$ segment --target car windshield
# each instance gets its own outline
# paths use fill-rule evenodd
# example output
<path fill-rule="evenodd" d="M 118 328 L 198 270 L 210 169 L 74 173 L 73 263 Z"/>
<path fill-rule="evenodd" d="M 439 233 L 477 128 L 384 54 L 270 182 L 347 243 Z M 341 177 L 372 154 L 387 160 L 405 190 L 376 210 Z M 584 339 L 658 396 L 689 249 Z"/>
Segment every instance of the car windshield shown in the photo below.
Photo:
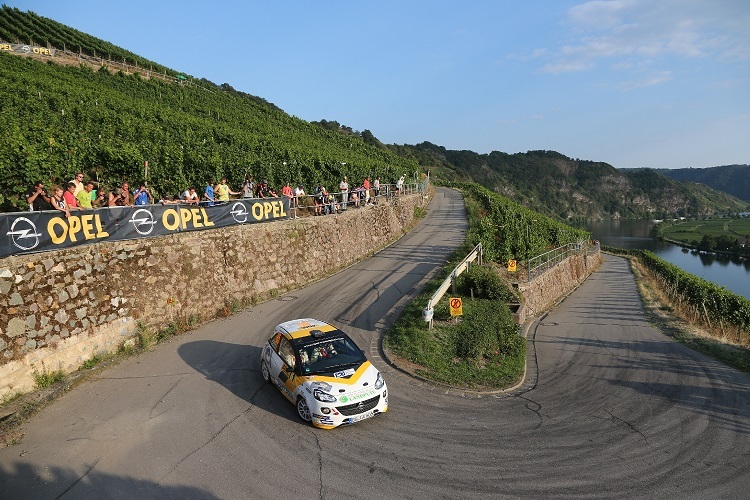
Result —
<path fill-rule="evenodd" d="M 340 372 L 346 372 L 357 369 L 366 359 L 364 354 L 351 339 L 344 336 L 327 337 L 322 339 L 316 339 L 298 346 L 298 351 L 300 363 L 300 370 L 303 375 L 321 374 L 334 372 L 334 376 Z M 343 373 L 339 376 L 347 376 L 351 373 Z"/>

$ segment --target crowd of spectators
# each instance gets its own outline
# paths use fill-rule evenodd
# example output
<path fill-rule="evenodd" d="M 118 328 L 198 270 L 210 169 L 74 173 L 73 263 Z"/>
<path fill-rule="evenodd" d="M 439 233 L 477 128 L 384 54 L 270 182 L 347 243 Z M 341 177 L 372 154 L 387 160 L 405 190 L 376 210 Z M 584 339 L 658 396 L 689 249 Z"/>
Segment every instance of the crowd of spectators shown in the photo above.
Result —
<path fill-rule="evenodd" d="M 100 184 L 90 179 L 86 180 L 83 173 L 79 172 L 64 186 L 53 186 L 50 190 L 51 196 L 42 181 L 37 182 L 25 193 L 30 211 L 59 210 L 69 218 L 71 211 L 107 207 L 121 207 L 154 204 L 155 198 L 145 182 L 140 183 L 138 187 L 131 191 L 128 183 L 124 182 L 119 186 L 108 191 Z M 380 179 L 376 178 L 372 184 L 369 176 L 364 179 L 362 184 L 350 189 L 348 178 L 344 176 L 338 186 L 340 199 L 333 193 L 328 192 L 322 184 L 317 185 L 311 195 L 306 194 L 302 184 L 294 187 L 288 182 L 281 188 L 281 197 L 288 199 L 296 218 L 297 209 L 308 208 L 307 198 L 312 198 L 311 214 L 316 215 L 326 215 L 340 212 L 350 207 L 357 207 L 377 204 L 381 192 Z M 193 185 L 177 196 L 164 196 L 159 198 L 158 203 L 166 205 L 180 203 L 184 204 L 210 206 L 227 202 L 233 198 L 279 198 L 277 191 L 272 188 L 266 179 L 257 182 L 248 173 L 239 191 L 232 190 L 224 176 L 217 185 L 213 179 L 208 180 L 201 196 Z M 396 194 L 400 194 L 403 188 L 404 175 L 396 183 Z"/>

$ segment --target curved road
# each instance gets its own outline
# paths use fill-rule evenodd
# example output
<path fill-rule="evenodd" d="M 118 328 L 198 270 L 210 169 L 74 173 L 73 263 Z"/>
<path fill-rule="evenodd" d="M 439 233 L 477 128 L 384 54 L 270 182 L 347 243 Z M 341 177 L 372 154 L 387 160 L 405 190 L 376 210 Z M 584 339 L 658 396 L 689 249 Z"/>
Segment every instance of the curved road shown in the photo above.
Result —
<path fill-rule="evenodd" d="M 378 354 L 378 341 L 404 303 L 462 240 L 466 225 L 462 201 L 455 191 L 439 190 L 425 218 L 415 230 L 384 251 L 328 279 L 205 326 L 110 369 L 63 397 L 25 425 L 22 444 L 0 450 L 0 498 L 419 498 L 744 498 L 750 486 L 750 378 L 667 339 L 644 321 L 642 307 L 626 260 L 608 256 L 602 268 L 530 330 L 528 380 L 511 394 L 479 397 L 459 394 L 416 381 L 387 365 Z M 391 405 L 389 413 L 349 427 L 324 432 L 303 424 L 278 390 L 262 382 L 258 360 L 259 350 L 277 322 L 304 315 L 331 321 L 350 332 L 387 377 Z"/>

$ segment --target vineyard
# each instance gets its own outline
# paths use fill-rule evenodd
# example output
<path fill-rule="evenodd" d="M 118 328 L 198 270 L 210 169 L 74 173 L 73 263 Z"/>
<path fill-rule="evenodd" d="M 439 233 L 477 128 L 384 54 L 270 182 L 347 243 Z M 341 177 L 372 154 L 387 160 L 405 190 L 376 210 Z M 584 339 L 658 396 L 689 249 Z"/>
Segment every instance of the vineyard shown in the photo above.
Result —
<path fill-rule="evenodd" d="M 609 252 L 636 256 L 642 264 L 658 277 L 663 289 L 694 322 L 703 322 L 713 329 L 719 329 L 723 337 L 743 345 L 750 345 L 750 300 L 689 273 L 646 250 L 624 250 L 613 248 L 605 248 Z"/>
<path fill-rule="evenodd" d="M 176 84 L 102 68 L 95 70 L 86 65 L 64 66 L 0 52 L 0 84 L 5 89 L 0 100 L 0 119 L 5 127 L 0 139 L 0 205 L 4 211 L 27 209 L 23 194 L 33 182 L 64 183 L 79 171 L 108 189 L 128 180 L 131 184 L 145 179 L 156 195 L 180 193 L 192 185 L 200 190 L 210 178 L 226 177 L 236 189 L 248 173 L 279 188 L 285 182 L 304 185 L 308 191 L 319 182 L 332 189 L 345 174 L 352 184 L 361 183 L 365 176 L 380 177 L 384 185 L 406 175 L 411 178 L 419 168 L 416 162 L 364 143 L 360 136 L 347 136 L 291 116 L 260 98 L 200 80 L 201 86 Z M 111 47 L 112 57 L 121 57 L 143 66 L 151 63 L 127 52 L 42 17 L 5 7 L 0 10 L 0 38 L 53 44 L 94 54 Z"/>
<path fill-rule="evenodd" d="M 550 249 L 573 243 L 589 240 L 590 236 L 588 232 L 568 226 L 554 219 L 527 208 L 503 196 L 493 192 L 477 184 L 457 184 L 466 197 L 467 208 L 470 212 L 471 225 L 468 238 L 470 247 L 482 242 L 485 259 L 501 263 L 506 262 L 511 259 L 524 261 L 534 256 L 541 254 Z"/>

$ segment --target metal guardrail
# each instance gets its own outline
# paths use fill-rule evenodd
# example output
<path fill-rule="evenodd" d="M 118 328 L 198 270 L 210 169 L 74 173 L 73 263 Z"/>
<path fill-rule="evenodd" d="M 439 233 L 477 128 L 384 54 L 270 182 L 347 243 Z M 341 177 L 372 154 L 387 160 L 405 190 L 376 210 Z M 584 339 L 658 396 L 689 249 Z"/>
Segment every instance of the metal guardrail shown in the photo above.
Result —
<path fill-rule="evenodd" d="M 585 252 L 590 254 L 598 251 L 599 243 L 593 244 L 593 250 L 582 241 L 571 243 L 561 246 L 529 259 L 527 263 L 528 273 L 527 281 L 542 274 L 563 261 L 572 255 L 579 255 Z"/>
<path fill-rule="evenodd" d="M 474 248 L 454 269 L 448 277 L 444 281 L 428 301 L 427 305 L 423 311 L 423 317 L 424 321 L 430 323 L 431 326 L 434 313 L 434 307 L 444 295 L 458 276 L 467 270 L 474 261 L 478 259 L 481 266 L 483 254 L 481 242 L 474 247 Z"/>

